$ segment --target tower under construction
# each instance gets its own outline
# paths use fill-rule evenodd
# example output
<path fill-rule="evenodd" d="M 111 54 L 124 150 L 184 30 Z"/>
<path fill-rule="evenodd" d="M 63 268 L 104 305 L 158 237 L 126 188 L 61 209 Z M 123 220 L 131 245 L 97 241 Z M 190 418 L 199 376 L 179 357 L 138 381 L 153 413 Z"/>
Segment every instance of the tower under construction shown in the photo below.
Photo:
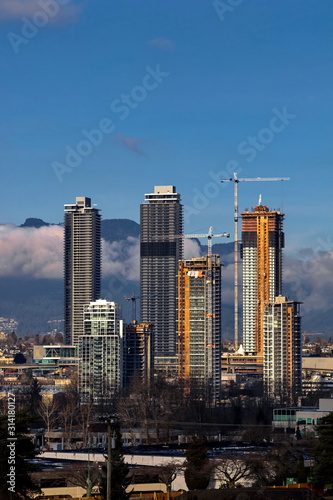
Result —
<path fill-rule="evenodd" d="M 190 387 L 191 381 L 206 389 L 208 395 L 214 403 L 219 402 L 221 378 L 221 268 L 220 255 L 208 255 L 205 257 L 195 258 L 180 261 L 178 275 L 178 374 L 185 387 Z"/>
<path fill-rule="evenodd" d="M 264 331 L 263 326 L 265 305 L 274 302 L 275 297 L 282 294 L 282 249 L 284 245 L 283 221 L 284 215 L 279 211 L 270 209 L 266 206 L 260 204 L 251 211 L 246 211 L 241 214 L 242 218 L 242 248 L 241 253 L 243 261 L 243 345 L 245 353 L 262 355 L 264 346 Z"/>

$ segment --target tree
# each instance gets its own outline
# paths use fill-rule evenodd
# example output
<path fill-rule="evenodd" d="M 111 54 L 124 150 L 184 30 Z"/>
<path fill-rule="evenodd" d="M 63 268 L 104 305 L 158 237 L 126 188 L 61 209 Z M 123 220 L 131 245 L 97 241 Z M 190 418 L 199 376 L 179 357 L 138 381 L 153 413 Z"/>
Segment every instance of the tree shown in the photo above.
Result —
<path fill-rule="evenodd" d="M 189 490 L 200 489 L 206 489 L 208 486 L 210 478 L 210 472 L 208 450 L 203 439 L 196 437 L 194 437 L 186 452 L 185 471 L 184 473 L 186 484 Z"/>
<path fill-rule="evenodd" d="M 312 478 L 313 482 L 316 486 L 323 487 L 325 484 L 333 482 L 333 471 L 332 467 L 333 459 L 333 412 L 322 418 L 322 421 L 320 425 L 316 426 L 316 432 L 318 436 L 318 439 L 313 451 L 314 457 L 314 465 L 312 473 Z"/>
<path fill-rule="evenodd" d="M 94 406 L 93 401 L 89 401 L 89 402 L 79 405 L 78 410 L 78 421 L 79 425 L 82 430 L 82 434 L 83 448 L 87 447 L 88 443 L 89 433 L 89 425 L 92 423 L 94 415 Z M 72 407 L 73 410 L 73 405 Z M 73 400 L 72 403 L 73 404 Z"/>
<path fill-rule="evenodd" d="M 60 332 L 56 332 L 54 339 L 56 345 L 63 344 L 63 334 Z"/>
<path fill-rule="evenodd" d="M 18 410 L 15 415 L 15 424 L 12 423 L 11 416 L 4 415 L 0 416 L 0 496 L 1 500 L 18 500 L 23 498 L 27 498 L 28 493 L 36 493 L 40 491 L 31 479 L 30 474 L 33 470 L 33 466 L 27 461 L 34 458 L 36 454 L 34 446 L 29 436 L 27 436 L 28 432 L 29 418 L 26 410 Z M 14 432 L 15 441 L 7 440 L 11 436 L 8 432 Z M 11 431 L 11 424 L 16 428 Z"/>
<path fill-rule="evenodd" d="M 16 364 L 26 364 L 26 358 L 23 354 L 23 353 L 20 352 L 16 354 L 13 360 L 13 363 Z"/>
<path fill-rule="evenodd" d="M 320 343 L 316 343 L 314 352 L 315 356 L 319 356 L 320 357 L 322 353 L 322 350 L 320 345 L 318 344 Z"/>
<path fill-rule="evenodd" d="M 237 456 L 228 454 L 230 455 L 224 455 L 223 458 L 217 459 L 213 462 L 214 466 L 214 472 L 215 478 L 220 480 L 221 484 L 220 488 L 229 489 L 238 487 L 240 480 L 248 478 L 252 474 L 251 465 L 251 461 L 247 457 L 243 456 Z"/>
<path fill-rule="evenodd" d="M 12 331 L 11 333 L 7 335 L 7 344 L 10 346 L 16 345 L 17 343 L 17 336 L 15 332 L 16 331 Z"/>
<path fill-rule="evenodd" d="M 45 401 L 41 401 L 38 406 L 37 411 L 38 415 L 42 418 L 46 426 L 48 435 L 47 446 L 49 450 L 50 447 L 50 433 L 59 418 L 59 406 L 58 402 L 53 399 L 48 399 Z"/>
<path fill-rule="evenodd" d="M 303 455 L 303 449 L 294 441 L 289 442 L 285 442 L 271 450 L 267 451 L 266 453 L 253 455 L 250 459 L 252 477 L 256 480 L 256 484 L 261 486 L 272 485 L 280 486 L 284 485 L 287 477 L 297 477 L 298 472 L 304 476 L 304 467 L 302 467 Z"/>
<path fill-rule="evenodd" d="M 41 387 L 37 379 L 35 378 L 34 377 L 30 383 L 30 392 L 29 390 L 30 396 L 30 405 L 33 416 L 37 416 L 37 409 L 40 404 L 42 400 L 41 391 Z"/>
<path fill-rule="evenodd" d="M 76 375 L 71 378 L 71 383 L 67 386 L 62 394 L 62 400 L 60 416 L 60 424 L 63 428 L 64 437 L 65 443 L 65 447 L 72 449 L 72 444 L 73 433 L 75 425 L 78 421 L 82 422 L 81 408 L 79 404 L 79 397 L 78 390 L 77 377 Z M 84 418 L 82 423 L 85 427 L 84 437 L 85 437 L 86 431 L 87 423 Z"/>
<path fill-rule="evenodd" d="M 75 468 L 69 466 L 64 469 L 62 473 L 62 477 L 66 478 L 67 482 L 71 485 L 75 486 L 79 486 L 83 488 L 88 488 L 88 482 L 90 479 L 90 489 L 99 484 L 100 478 L 100 468 L 97 462 L 92 462 L 88 463 L 79 463 L 75 465 Z"/>
<path fill-rule="evenodd" d="M 157 468 L 157 471 L 160 479 L 165 485 L 167 489 L 167 499 L 169 500 L 170 498 L 170 494 L 173 481 L 175 480 L 178 474 L 183 468 L 183 466 L 179 464 L 180 463 L 173 461 L 171 461 L 164 464 Z"/>
<path fill-rule="evenodd" d="M 115 424 L 111 424 L 112 426 L 114 446 L 111 453 L 111 500 L 127 500 L 131 494 L 126 492 L 126 487 L 130 484 L 131 480 L 129 476 L 129 466 L 125 463 L 123 453 L 123 443 L 119 423 Z M 102 465 L 102 469 L 103 473 L 101 487 L 101 491 L 104 498 L 106 500 L 107 486 L 106 475 L 107 469 L 106 465 Z"/>

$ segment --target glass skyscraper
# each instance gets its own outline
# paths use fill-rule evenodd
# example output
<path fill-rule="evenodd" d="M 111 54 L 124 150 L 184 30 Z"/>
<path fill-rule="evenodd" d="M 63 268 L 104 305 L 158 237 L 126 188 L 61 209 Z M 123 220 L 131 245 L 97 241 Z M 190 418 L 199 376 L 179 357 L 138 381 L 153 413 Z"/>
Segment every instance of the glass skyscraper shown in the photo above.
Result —
<path fill-rule="evenodd" d="M 91 207 L 91 198 L 77 197 L 75 204 L 65 205 L 64 226 L 64 282 L 65 289 L 64 293 L 65 309 L 65 343 L 69 345 L 77 345 L 79 336 L 84 333 L 83 320 L 83 306 L 99 298 L 101 285 L 101 217 L 98 209 Z"/>
<path fill-rule="evenodd" d="M 154 339 L 154 356 L 175 356 L 177 351 L 176 340 L 176 317 L 177 281 L 178 263 L 182 256 L 182 238 L 175 238 L 183 233 L 183 208 L 180 202 L 180 197 L 174 186 L 155 186 L 153 193 L 145 195 L 145 202 L 141 204 L 140 210 L 141 236 L 140 264 L 141 294 L 141 323 L 153 323 Z"/>

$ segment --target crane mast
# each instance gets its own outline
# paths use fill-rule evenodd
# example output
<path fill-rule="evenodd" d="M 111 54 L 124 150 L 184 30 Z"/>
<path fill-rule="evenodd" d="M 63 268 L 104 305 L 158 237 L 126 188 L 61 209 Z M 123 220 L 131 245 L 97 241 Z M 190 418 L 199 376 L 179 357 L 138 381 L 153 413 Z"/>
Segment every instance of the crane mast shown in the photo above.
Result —
<path fill-rule="evenodd" d="M 214 346 L 213 337 L 213 320 L 214 316 L 213 305 L 213 284 L 214 284 L 212 268 L 212 237 L 230 237 L 230 233 L 214 234 L 212 225 L 209 229 L 207 234 L 189 234 L 178 237 L 189 238 L 202 238 L 207 237 L 207 270 L 206 283 L 207 287 L 205 296 L 206 300 L 206 312 L 205 325 L 206 337 L 205 341 L 206 347 L 206 365 L 205 369 L 208 379 L 213 379 L 213 373 L 212 369 L 213 365 L 213 350 Z"/>
<path fill-rule="evenodd" d="M 206 366 L 205 368 L 208 380 L 213 377 L 212 369 L 213 363 L 212 363 L 214 343 L 213 342 L 213 319 L 214 315 L 213 306 L 213 287 L 212 264 L 212 238 L 217 237 L 230 237 L 230 233 L 213 234 L 213 227 L 211 226 L 206 234 L 194 234 L 172 235 L 167 236 L 168 239 L 189 238 L 207 238 L 207 270 L 206 283 L 207 287 L 205 296 L 206 304 L 205 333 L 206 341 L 205 340 L 206 348 Z M 161 240 L 161 237 L 157 238 Z"/>
<path fill-rule="evenodd" d="M 136 321 L 136 301 L 142 298 L 144 298 L 153 297 L 158 295 L 157 293 L 148 295 L 139 296 L 135 296 L 134 292 L 133 295 L 129 297 L 125 297 L 126 302 L 127 301 L 131 301 L 132 303 L 132 320 L 135 321 Z"/>
<path fill-rule="evenodd" d="M 222 183 L 227 182 L 234 182 L 234 346 L 236 351 L 239 346 L 239 326 L 238 322 L 239 312 L 239 302 L 238 291 L 239 287 L 238 278 L 238 265 L 239 261 L 238 248 L 239 237 L 238 222 L 239 218 L 238 209 L 238 182 L 277 181 L 286 181 L 291 179 L 289 177 L 283 178 L 285 177 L 267 178 L 260 177 L 248 178 L 238 178 L 236 173 L 234 173 L 232 178 L 226 179 L 221 180 Z"/>

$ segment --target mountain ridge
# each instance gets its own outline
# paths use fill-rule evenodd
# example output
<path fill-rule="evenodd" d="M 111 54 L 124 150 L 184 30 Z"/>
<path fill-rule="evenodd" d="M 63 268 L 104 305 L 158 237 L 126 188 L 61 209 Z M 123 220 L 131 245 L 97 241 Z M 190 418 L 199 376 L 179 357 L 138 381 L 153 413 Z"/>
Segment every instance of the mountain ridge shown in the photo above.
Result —
<path fill-rule="evenodd" d="M 23 277 L 0 277 L 0 316 L 14 319 L 19 322 L 18 332 L 21 336 L 48 332 L 47 320 L 63 319 L 63 279 Z M 139 296 L 139 282 L 126 280 L 123 276 L 115 275 L 102 278 L 102 297 L 122 304 L 125 320 L 131 321 L 131 304 L 124 299 L 134 293 Z M 129 219 L 102 219 L 102 238 L 111 243 L 123 241 L 122 249 L 126 249 L 130 244 L 128 238 L 139 238 L 140 232 L 140 225 L 136 222 Z M 320 331 L 327 335 L 332 335 L 333 307 L 323 310 L 309 311 L 303 315 L 302 326 L 303 331 L 311 332 Z M 233 311 L 231 294 L 232 278 L 229 271 L 229 304 L 224 300 L 222 312 L 222 337 L 232 339 L 233 323 Z M 233 242 L 219 243 L 213 244 L 213 253 L 219 253 L 226 273 L 228 265 L 233 263 Z M 25 228 L 37 228 L 52 226 L 59 226 L 63 224 L 54 224 L 46 222 L 38 218 L 27 218 L 24 223 L 16 227 Z M 284 284 L 284 294 L 294 300 L 294 292 L 288 284 Z M 207 245 L 202 245 L 197 241 L 203 255 L 207 250 Z M 119 251 L 119 262 L 124 258 L 124 252 Z M 223 288 L 222 299 L 227 289 Z"/>

